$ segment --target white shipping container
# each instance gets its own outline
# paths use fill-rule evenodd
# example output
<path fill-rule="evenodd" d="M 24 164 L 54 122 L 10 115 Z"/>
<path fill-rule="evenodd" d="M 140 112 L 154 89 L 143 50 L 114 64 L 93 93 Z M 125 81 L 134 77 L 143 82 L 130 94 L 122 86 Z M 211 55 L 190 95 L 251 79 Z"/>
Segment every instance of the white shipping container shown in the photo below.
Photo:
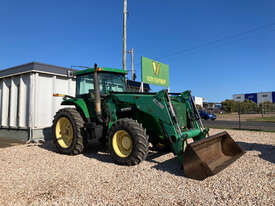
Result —
<path fill-rule="evenodd" d="M 2 123 L 2 95 L 3 85 L 3 81 L 4 80 L 0 79 L 0 126 Z"/>
<path fill-rule="evenodd" d="M 53 97 L 54 93 L 68 94 L 74 96 L 75 94 L 75 79 L 69 78 L 67 76 L 68 69 L 40 63 L 28 63 L 30 64 L 23 65 L 5 70 L 0 71 L 0 136 L 5 128 L 18 130 L 22 129 L 28 131 L 30 136 L 36 138 L 43 138 L 43 130 L 51 127 L 53 118 L 55 114 L 62 106 L 60 104 L 63 98 L 59 97 Z M 35 134 L 39 136 L 34 136 Z"/>

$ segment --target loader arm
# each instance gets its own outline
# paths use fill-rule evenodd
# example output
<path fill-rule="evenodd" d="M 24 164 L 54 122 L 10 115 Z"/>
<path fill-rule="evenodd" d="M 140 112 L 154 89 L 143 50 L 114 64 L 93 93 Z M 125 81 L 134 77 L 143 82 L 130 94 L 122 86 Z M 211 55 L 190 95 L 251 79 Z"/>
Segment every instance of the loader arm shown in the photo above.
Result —
<path fill-rule="evenodd" d="M 113 122 L 117 120 L 117 111 L 121 110 L 124 108 L 129 108 L 136 111 L 132 112 L 136 114 L 136 119 L 143 124 L 147 131 L 151 131 L 155 133 L 155 134 L 159 133 L 159 128 L 161 128 L 161 134 L 160 138 L 167 139 L 171 144 L 173 153 L 178 156 L 181 163 L 184 146 L 184 142 L 189 138 L 193 138 L 196 142 L 196 140 L 203 139 L 208 131 L 208 129 L 201 128 L 198 123 L 190 101 L 191 95 L 190 91 L 175 94 L 175 93 L 170 96 L 166 90 L 163 90 L 157 93 L 112 93 L 107 103 L 110 112 L 112 121 L 110 123 L 109 128 Z M 190 119 L 187 120 L 191 122 L 191 128 L 188 128 L 186 122 L 179 122 L 178 117 L 180 115 L 186 117 L 187 113 Z M 148 125 L 144 119 L 144 115 L 151 117 L 157 125 L 152 129 L 152 122 Z M 183 114 L 179 114 L 174 108 L 173 104 L 177 103 L 177 107 L 182 107 Z M 140 115 L 141 111 L 143 115 Z M 156 130 L 155 132 L 151 130 Z"/>
<path fill-rule="evenodd" d="M 111 93 L 107 100 L 107 104 L 110 116 L 109 128 L 117 120 L 123 111 L 129 111 L 126 115 L 131 117 L 141 123 L 146 130 L 150 137 L 156 135 L 158 139 L 166 140 L 172 148 L 172 151 L 177 157 L 184 169 L 184 174 L 189 177 L 200 180 L 217 173 L 239 158 L 244 152 L 233 140 L 228 133 L 224 132 L 206 138 L 209 129 L 204 127 L 192 98 L 190 90 L 182 93 L 168 93 L 165 89 L 157 93 Z M 188 145 L 186 140 L 191 138 L 195 141 Z"/>

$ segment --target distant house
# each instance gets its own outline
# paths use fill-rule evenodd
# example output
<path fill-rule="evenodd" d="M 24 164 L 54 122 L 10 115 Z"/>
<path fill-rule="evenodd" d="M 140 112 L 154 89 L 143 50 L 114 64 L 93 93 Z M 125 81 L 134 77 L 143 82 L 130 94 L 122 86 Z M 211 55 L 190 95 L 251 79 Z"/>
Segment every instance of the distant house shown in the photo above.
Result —
<path fill-rule="evenodd" d="M 220 111 L 222 107 L 221 103 L 215 102 L 204 102 L 203 104 L 203 108 L 208 111 L 214 112 L 218 112 Z"/>

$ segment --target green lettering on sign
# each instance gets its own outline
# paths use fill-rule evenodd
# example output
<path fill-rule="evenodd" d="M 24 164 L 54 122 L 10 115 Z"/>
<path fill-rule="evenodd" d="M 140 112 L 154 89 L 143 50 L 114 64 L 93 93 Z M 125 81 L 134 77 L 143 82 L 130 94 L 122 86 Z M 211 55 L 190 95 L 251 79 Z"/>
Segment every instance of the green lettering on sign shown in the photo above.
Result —
<path fill-rule="evenodd" d="M 142 79 L 142 82 L 150 84 L 152 84 L 169 87 L 169 66 L 166 64 L 161 63 L 145 57 L 142 57 L 141 60 Z"/>

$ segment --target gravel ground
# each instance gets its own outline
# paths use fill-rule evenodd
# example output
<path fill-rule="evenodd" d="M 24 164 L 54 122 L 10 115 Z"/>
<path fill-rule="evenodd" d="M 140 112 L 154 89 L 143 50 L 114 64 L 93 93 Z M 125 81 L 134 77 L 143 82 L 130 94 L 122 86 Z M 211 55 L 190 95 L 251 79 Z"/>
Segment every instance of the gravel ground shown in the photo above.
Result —
<path fill-rule="evenodd" d="M 56 153 L 51 143 L 39 144 L 20 145 L 0 149 L 0 205 L 275 205 L 275 133 L 240 131 L 227 130 L 232 136 L 247 152 L 238 160 L 221 172 L 202 181 L 185 178 L 177 160 L 171 153 L 161 155 L 151 152 L 147 160 L 136 166 L 128 167 L 113 164 L 110 156 L 101 149 L 91 147 L 88 153 L 76 156 L 67 156 Z M 222 131 L 217 129 L 211 129 L 211 134 Z"/>

